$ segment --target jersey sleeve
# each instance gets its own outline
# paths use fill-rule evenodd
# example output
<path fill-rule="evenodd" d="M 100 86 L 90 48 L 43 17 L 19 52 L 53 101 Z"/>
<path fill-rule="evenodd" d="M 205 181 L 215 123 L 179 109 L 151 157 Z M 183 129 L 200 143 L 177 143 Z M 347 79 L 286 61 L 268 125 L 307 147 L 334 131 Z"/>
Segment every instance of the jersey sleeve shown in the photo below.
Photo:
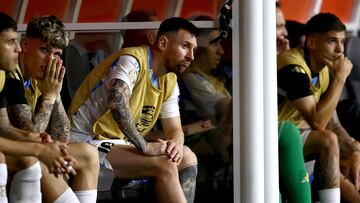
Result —
<path fill-rule="evenodd" d="M 290 65 L 278 71 L 278 95 L 282 97 L 286 97 L 291 101 L 304 97 L 308 96 L 313 94 L 310 87 L 310 81 L 308 75 L 299 67 L 294 65 Z"/>
<path fill-rule="evenodd" d="M 136 58 L 132 56 L 128 55 L 124 55 L 120 57 L 119 56 L 118 60 L 113 63 L 111 69 L 108 74 L 108 82 L 109 82 L 113 79 L 119 79 L 125 82 L 128 86 L 130 90 L 131 93 L 133 89 L 139 75 L 140 69 L 140 65 Z M 108 84 L 107 82 L 107 86 L 109 86 Z"/>
<path fill-rule="evenodd" d="M 0 92 L 0 109 L 3 108 L 5 108 L 7 105 L 6 96 L 5 95 L 5 91 L 4 90 Z"/>
<path fill-rule="evenodd" d="M 180 114 L 178 102 L 180 93 L 179 92 L 179 88 L 177 84 L 176 85 L 172 94 L 164 101 L 161 109 L 160 112 L 159 118 L 162 119 L 175 117 L 180 116 Z"/>
<path fill-rule="evenodd" d="M 16 73 L 12 72 L 8 73 L 7 73 L 5 86 L 5 90 L 6 98 L 8 106 L 14 105 L 17 104 L 27 104 L 27 101 L 25 95 L 25 91 L 24 86 L 22 80 L 15 76 Z"/>

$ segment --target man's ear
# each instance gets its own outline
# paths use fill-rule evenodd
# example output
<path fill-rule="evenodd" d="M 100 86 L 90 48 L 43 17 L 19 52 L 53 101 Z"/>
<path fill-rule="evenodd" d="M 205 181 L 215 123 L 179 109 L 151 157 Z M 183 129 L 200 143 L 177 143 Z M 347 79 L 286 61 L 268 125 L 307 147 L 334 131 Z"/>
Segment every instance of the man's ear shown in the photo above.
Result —
<path fill-rule="evenodd" d="M 22 51 L 22 52 L 26 52 L 27 49 L 29 45 L 29 40 L 26 36 L 21 42 L 20 44 Z"/>
<path fill-rule="evenodd" d="M 146 35 L 147 40 L 150 44 L 154 44 L 156 39 L 156 38 L 155 34 L 151 31 L 149 32 L 147 32 Z"/>
<path fill-rule="evenodd" d="M 157 45 L 159 49 L 159 50 L 163 51 L 167 48 L 169 39 L 164 35 L 162 35 L 158 40 L 158 45 Z"/>
<path fill-rule="evenodd" d="M 314 35 L 310 35 L 306 36 L 306 44 L 309 49 L 314 49 L 316 41 L 316 39 Z"/>

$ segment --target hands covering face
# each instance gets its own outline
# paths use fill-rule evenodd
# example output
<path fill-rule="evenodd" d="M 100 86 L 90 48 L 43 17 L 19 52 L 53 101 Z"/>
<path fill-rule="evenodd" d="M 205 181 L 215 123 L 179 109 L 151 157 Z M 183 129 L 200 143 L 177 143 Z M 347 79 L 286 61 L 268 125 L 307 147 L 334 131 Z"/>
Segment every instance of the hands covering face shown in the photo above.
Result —
<path fill-rule="evenodd" d="M 49 63 L 45 72 L 44 75 L 43 79 L 40 81 L 38 86 L 44 98 L 44 99 L 48 99 L 54 103 L 57 97 L 60 93 L 62 86 L 63 80 L 65 73 L 65 68 L 63 65 L 63 61 L 58 57 L 54 57 Z"/>

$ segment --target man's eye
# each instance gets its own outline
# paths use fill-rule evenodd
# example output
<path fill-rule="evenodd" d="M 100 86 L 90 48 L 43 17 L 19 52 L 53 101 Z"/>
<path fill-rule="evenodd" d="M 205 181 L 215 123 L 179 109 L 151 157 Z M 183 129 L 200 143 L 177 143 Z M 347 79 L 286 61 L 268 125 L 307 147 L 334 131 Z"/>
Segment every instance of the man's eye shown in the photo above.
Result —
<path fill-rule="evenodd" d="M 50 51 L 48 49 L 44 47 L 40 47 L 40 51 L 43 53 L 46 53 Z"/>

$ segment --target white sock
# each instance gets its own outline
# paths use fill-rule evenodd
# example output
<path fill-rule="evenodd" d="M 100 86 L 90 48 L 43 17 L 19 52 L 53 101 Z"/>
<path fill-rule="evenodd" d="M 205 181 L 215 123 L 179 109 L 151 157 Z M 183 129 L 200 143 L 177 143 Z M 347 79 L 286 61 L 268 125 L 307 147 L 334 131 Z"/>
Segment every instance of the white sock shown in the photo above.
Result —
<path fill-rule="evenodd" d="M 328 189 L 320 190 L 319 193 L 319 198 L 321 203 L 340 203 L 340 188 L 330 188 L 332 189 Z"/>
<path fill-rule="evenodd" d="M 6 194 L 6 188 L 7 178 L 8 174 L 6 164 L 2 163 L 0 165 L 0 203 L 8 203 L 8 200 Z"/>
<path fill-rule="evenodd" d="M 32 166 L 26 169 L 22 170 L 18 172 L 14 175 L 10 189 L 10 193 L 9 196 L 10 202 L 35 202 L 37 203 L 42 201 L 41 191 L 40 187 L 41 171 L 40 163 L 38 162 Z"/>
<path fill-rule="evenodd" d="M 81 191 L 76 191 L 74 192 L 78 199 L 79 199 L 80 203 L 96 203 L 97 197 L 97 190 L 83 190 Z"/>
<path fill-rule="evenodd" d="M 78 199 L 70 187 L 67 190 L 57 198 L 53 203 L 80 203 Z"/>

